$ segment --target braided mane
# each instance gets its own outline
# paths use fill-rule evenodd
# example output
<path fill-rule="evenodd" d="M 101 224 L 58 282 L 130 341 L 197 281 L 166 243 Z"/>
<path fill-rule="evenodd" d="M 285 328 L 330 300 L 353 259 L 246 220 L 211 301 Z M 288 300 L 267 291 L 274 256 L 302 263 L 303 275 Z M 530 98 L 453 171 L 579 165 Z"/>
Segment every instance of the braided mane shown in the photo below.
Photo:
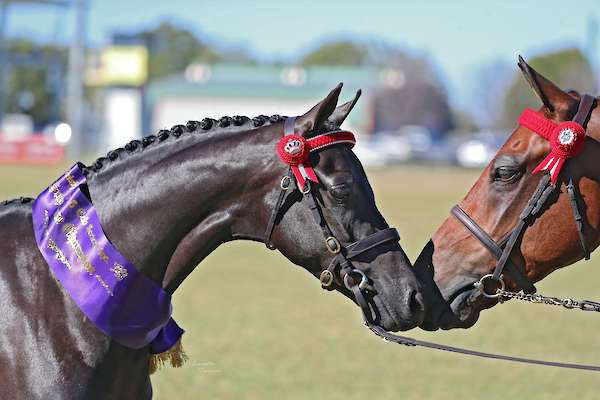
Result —
<path fill-rule="evenodd" d="M 140 140 L 133 140 L 122 147 L 108 152 L 106 156 L 98 158 L 94 163 L 84 168 L 83 172 L 86 176 L 91 172 L 98 172 L 107 162 L 114 161 L 125 154 L 136 153 L 142 151 L 148 147 L 163 142 L 171 136 L 178 138 L 187 133 L 193 133 L 193 134 L 205 132 L 220 128 L 226 128 L 232 126 L 241 128 L 251 123 L 253 127 L 257 128 L 269 123 L 276 123 L 285 120 L 286 117 L 278 115 L 267 116 L 265 115 L 260 115 L 253 118 L 242 116 L 224 116 L 217 120 L 210 118 L 205 118 L 200 121 L 189 121 L 184 125 L 179 124 L 173 126 L 170 130 L 165 129 L 159 130 L 156 135 L 147 136 Z"/>
<path fill-rule="evenodd" d="M 221 128 L 226 128 L 232 126 L 241 128 L 250 124 L 256 128 L 266 125 L 284 121 L 286 117 L 278 115 L 267 116 L 265 115 L 260 115 L 253 118 L 244 116 L 222 117 L 218 120 L 210 118 L 205 118 L 200 121 L 189 121 L 184 125 L 179 124 L 174 126 L 169 130 L 164 129 L 158 131 L 156 135 L 147 136 L 140 140 L 133 140 L 122 147 L 108 152 L 107 155 L 99 158 L 93 163 L 83 169 L 83 173 L 87 176 L 91 172 L 96 172 L 100 170 L 109 162 L 114 161 L 126 154 L 130 154 L 140 152 L 149 147 L 157 145 L 172 136 L 178 138 L 185 134 L 196 134 L 215 130 Z M 16 203 L 26 204 L 31 202 L 35 199 L 27 197 L 21 197 L 16 199 L 0 201 L 0 206 L 4 206 Z"/>
<path fill-rule="evenodd" d="M 165 129 L 159 130 L 156 135 L 145 136 L 141 141 L 136 139 L 131 141 L 124 146 L 108 152 L 106 156 L 100 157 L 92 164 L 84 167 L 83 172 L 86 176 L 93 172 L 98 172 L 108 163 L 114 161 L 127 154 L 139 153 L 150 146 L 155 146 L 172 136 L 178 138 L 185 134 L 195 134 L 226 128 L 231 126 L 241 128 L 250 124 L 255 128 L 284 121 L 287 117 L 275 114 L 271 116 L 261 115 L 251 118 L 244 116 L 224 116 L 217 120 L 210 118 L 205 118 L 200 121 L 189 121 L 184 125 L 179 124 L 173 126 L 170 130 Z M 27 197 L 21 197 L 16 199 L 0 201 L 0 206 L 3 206 L 15 203 L 27 204 L 35 199 Z M 333 125 L 330 121 L 326 121 L 327 126 Z M 331 126 L 330 129 L 336 128 Z"/>

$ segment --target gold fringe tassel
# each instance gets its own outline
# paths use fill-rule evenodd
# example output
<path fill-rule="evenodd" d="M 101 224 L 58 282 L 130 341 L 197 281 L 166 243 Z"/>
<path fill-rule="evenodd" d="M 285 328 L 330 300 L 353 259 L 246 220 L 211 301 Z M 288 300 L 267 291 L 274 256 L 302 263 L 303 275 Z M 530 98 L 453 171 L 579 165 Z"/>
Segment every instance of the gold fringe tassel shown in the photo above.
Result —
<path fill-rule="evenodd" d="M 168 363 L 173 367 L 177 368 L 182 366 L 188 359 L 188 357 L 185 352 L 182 345 L 181 337 L 178 342 L 170 349 L 165 352 L 151 355 L 149 362 L 149 373 L 152 374 L 154 373 L 164 365 Z"/>

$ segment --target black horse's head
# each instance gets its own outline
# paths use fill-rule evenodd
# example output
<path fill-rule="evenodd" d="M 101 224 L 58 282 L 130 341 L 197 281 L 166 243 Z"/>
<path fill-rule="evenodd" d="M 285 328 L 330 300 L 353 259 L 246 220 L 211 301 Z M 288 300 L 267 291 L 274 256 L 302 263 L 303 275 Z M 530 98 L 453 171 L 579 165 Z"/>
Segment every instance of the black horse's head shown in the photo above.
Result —
<path fill-rule="evenodd" d="M 329 275 L 328 289 L 336 289 L 355 300 L 352 283 L 363 276 L 362 284 L 373 315 L 376 323 L 389 330 L 410 329 L 419 324 L 425 314 L 422 295 L 408 259 L 375 204 L 374 195 L 361 164 L 346 141 L 311 152 L 308 160 L 316 175 L 309 192 L 303 194 L 292 176 L 281 181 L 289 172 L 290 166 L 282 161 L 280 146 L 286 127 L 297 136 L 291 144 L 300 144 L 317 136 L 337 131 L 359 97 L 336 108 L 340 86 L 305 114 L 292 120 L 277 116 L 249 118 L 237 117 L 177 125 L 170 131 L 162 131 L 157 135 L 113 152 L 90 167 L 88 179 L 91 194 L 108 235 L 122 253 L 149 276 L 161 283 L 172 294 L 198 264 L 219 245 L 232 240 L 244 239 L 264 242 L 316 276 Z M 358 240 L 361 246 L 347 247 Z"/>
<path fill-rule="evenodd" d="M 344 284 L 345 274 L 338 271 L 331 264 L 335 254 L 336 243 L 326 243 L 330 232 L 341 244 L 343 254 L 347 245 L 389 228 L 387 223 L 377 208 L 373 192 L 361 163 L 348 145 L 341 143 L 311 154 L 309 161 L 318 176 L 318 183 L 312 183 L 312 193 L 303 195 L 301 188 L 295 186 L 293 191 L 289 190 L 278 214 L 272 237 L 272 244 L 294 263 L 303 267 L 323 281 L 323 271 L 328 269 L 334 273 L 325 277 L 333 281 L 331 286 L 349 297 L 354 297 Z M 391 240 L 373 247 L 352 259 L 352 265 L 360 275 L 366 276 L 372 287 L 369 298 L 378 319 L 377 323 L 388 330 L 405 330 L 413 328 L 421 322 L 425 310 L 422 296 L 408 259 L 397 240 Z M 329 132 L 338 130 L 358 99 L 360 93 L 351 101 L 336 108 L 341 84 L 322 101 L 305 114 L 296 119 L 293 128 L 294 133 L 306 139 Z M 271 207 L 275 206 L 276 193 L 269 193 L 265 199 Z M 279 161 L 278 169 L 280 177 L 285 175 L 287 165 Z M 283 123 L 272 127 L 278 131 L 277 136 L 283 136 Z"/>

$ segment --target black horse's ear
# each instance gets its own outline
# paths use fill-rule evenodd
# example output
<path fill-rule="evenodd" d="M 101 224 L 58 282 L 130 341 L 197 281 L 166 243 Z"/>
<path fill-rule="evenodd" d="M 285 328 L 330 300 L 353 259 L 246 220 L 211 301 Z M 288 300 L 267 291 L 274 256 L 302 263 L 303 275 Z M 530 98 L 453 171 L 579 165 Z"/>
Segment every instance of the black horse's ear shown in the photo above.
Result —
<path fill-rule="evenodd" d="M 335 126 L 339 127 L 345 120 L 354 107 L 361 95 L 362 91 L 359 89 L 356 93 L 355 97 L 350 101 L 341 105 L 336 108 L 329 118 L 329 121 L 333 123 Z"/>
<path fill-rule="evenodd" d="M 530 65 L 526 63 L 523 57 L 519 56 L 517 64 L 523 73 L 525 78 L 536 94 L 540 99 L 546 108 L 551 112 L 555 112 L 568 111 L 577 100 L 566 92 L 562 90 L 555 84 L 533 69 Z"/>
<path fill-rule="evenodd" d="M 295 132 L 300 135 L 304 136 L 323 127 L 325 123 L 335 110 L 337 103 L 343 84 L 339 83 L 325 98 L 305 114 L 297 118 L 295 126 Z"/>

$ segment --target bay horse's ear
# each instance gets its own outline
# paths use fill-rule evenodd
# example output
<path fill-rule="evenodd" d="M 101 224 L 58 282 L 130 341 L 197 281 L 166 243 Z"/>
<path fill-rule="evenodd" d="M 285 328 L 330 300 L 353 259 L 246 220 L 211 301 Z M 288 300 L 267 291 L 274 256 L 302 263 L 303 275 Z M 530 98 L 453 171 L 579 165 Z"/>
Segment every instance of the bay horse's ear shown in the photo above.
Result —
<path fill-rule="evenodd" d="M 305 136 L 318 129 L 324 127 L 325 123 L 335 110 L 337 103 L 343 84 L 339 83 L 325 98 L 305 114 L 297 118 L 295 132 L 300 135 Z"/>
<path fill-rule="evenodd" d="M 350 101 L 343 104 L 337 107 L 329 118 L 329 121 L 333 123 L 335 126 L 339 127 L 345 120 L 354 107 L 361 95 L 362 91 L 359 89 L 356 93 L 355 97 Z"/>
<path fill-rule="evenodd" d="M 544 105 L 550 112 L 563 111 L 568 111 L 576 100 L 566 92 L 560 89 L 559 87 L 536 71 L 524 61 L 523 57 L 519 56 L 518 61 L 518 65 L 527 81 Z"/>

